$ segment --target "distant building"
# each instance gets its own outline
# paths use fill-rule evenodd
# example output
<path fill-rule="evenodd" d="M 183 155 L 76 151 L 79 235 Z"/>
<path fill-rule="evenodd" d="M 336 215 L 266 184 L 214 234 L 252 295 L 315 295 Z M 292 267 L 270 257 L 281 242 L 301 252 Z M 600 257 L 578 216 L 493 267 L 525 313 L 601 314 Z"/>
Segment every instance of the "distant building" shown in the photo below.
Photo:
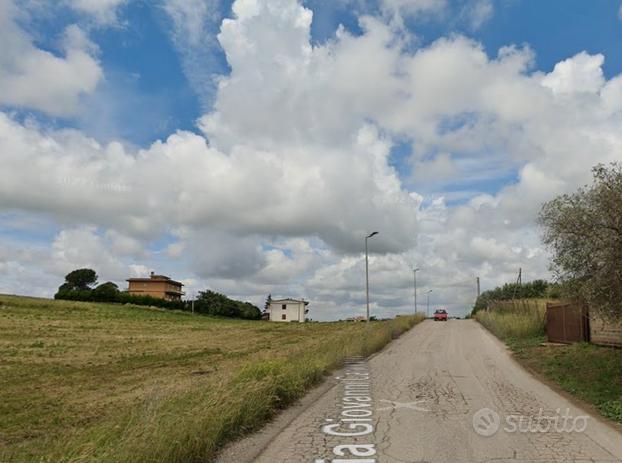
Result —
<path fill-rule="evenodd" d="M 350 317 L 346 318 L 346 321 L 354 321 L 356 322 L 361 321 L 365 321 L 367 320 L 366 316 L 360 315 L 361 316 Z"/>
<path fill-rule="evenodd" d="M 129 294 L 137 296 L 149 296 L 170 301 L 180 301 L 183 294 L 182 288 L 183 284 L 163 275 L 156 275 L 152 271 L 149 278 L 131 278 L 127 280 L 129 285 L 128 290 Z"/>
<path fill-rule="evenodd" d="M 308 311 L 306 307 L 309 303 L 308 301 L 287 298 L 287 299 L 272 300 L 267 310 L 269 314 L 269 320 L 277 322 L 305 322 Z"/>

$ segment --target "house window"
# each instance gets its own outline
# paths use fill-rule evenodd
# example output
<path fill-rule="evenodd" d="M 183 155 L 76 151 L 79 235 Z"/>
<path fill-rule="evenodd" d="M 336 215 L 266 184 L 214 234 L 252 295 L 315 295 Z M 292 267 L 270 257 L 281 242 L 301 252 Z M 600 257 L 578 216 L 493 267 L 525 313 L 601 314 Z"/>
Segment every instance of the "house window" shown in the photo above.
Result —
<path fill-rule="evenodd" d="M 286 304 L 282 304 L 282 309 L 285 310 L 286 310 L 287 306 Z"/>
<path fill-rule="evenodd" d="M 286 320 L 286 314 L 283 314 L 282 316 L 282 320 Z"/>

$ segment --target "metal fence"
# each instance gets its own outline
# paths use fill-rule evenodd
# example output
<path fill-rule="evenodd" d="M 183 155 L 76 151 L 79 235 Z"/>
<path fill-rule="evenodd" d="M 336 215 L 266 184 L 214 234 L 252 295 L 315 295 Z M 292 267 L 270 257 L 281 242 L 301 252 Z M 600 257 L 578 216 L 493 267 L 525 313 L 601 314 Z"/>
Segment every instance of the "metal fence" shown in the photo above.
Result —
<path fill-rule="evenodd" d="M 584 342 L 589 342 L 590 338 L 589 317 L 587 307 L 579 303 L 566 303 L 546 303 L 546 329 L 548 340 L 551 342 L 563 343 Z"/>

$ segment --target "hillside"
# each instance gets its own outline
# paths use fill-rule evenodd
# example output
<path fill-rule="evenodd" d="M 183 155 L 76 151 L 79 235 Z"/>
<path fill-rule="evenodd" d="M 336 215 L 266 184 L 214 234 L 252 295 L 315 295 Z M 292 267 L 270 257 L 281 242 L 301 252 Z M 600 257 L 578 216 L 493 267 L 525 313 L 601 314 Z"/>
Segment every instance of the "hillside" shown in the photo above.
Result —
<path fill-rule="evenodd" d="M 258 427 L 276 411 L 294 400 L 345 357 L 375 351 L 416 322 L 409 318 L 368 324 L 344 323 L 276 324 L 265 322 L 223 319 L 131 306 L 0 296 L 0 461 L 154 461 L 209 461 L 222 443 Z"/>

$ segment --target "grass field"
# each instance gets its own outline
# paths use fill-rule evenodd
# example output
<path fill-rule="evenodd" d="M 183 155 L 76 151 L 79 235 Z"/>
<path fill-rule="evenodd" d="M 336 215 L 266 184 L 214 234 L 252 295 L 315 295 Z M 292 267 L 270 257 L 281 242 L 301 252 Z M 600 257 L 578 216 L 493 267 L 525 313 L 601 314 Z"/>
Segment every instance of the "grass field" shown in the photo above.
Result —
<path fill-rule="evenodd" d="M 113 305 L 0 296 L 0 461 L 31 461 L 178 462 L 209 461 L 224 443 L 258 428 L 279 410 L 294 401 L 346 357 L 374 352 L 417 322 L 413 316 L 385 322 L 281 324 L 265 322 L 220 319 L 161 310 Z"/>
<path fill-rule="evenodd" d="M 509 346 L 514 352 L 517 359 L 526 366 L 552 380 L 568 392 L 595 406 L 603 415 L 622 424 L 622 349 L 601 347 L 586 343 L 580 343 L 569 345 L 546 345 L 543 308 L 537 303 L 498 308 L 489 312 L 481 311 L 476 314 L 477 320 Z"/>

